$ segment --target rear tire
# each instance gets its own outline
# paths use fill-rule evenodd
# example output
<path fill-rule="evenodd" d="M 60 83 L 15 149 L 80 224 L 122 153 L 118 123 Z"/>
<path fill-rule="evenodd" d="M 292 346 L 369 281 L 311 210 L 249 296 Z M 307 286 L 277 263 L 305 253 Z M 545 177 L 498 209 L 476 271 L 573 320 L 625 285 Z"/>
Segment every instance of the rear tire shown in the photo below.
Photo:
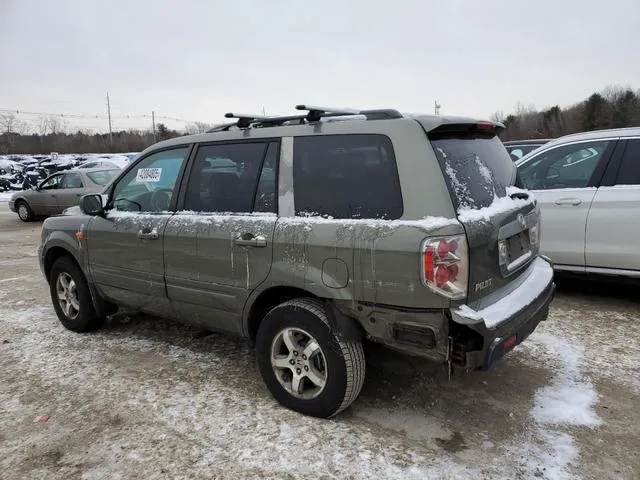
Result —
<path fill-rule="evenodd" d="M 65 328 L 78 333 L 93 331 L 104 325 L 105 317 L 97 314 L 93 304 L 88 284 L 84 275 L 75 261 L 67 256 L 62 256 L 55 261 L 51 269 L 49 280 L 51 298 L 56 313 L 60 321 Z"/>
<path fill-rule="evenodd" d="M 20 200 L 15 204 L 16 211 L 20 219 L 24 222 L 29 222 L 34 219 L 34 215 L 32 210 L 26 201 Z"/>
<path fill-rule="evenodd" d="M 256 339 L 257 362 L 265 384 L 275 399 L 284 406 L 292 410 L 315 417 L 328 418 L 338 414 L 348 407 L 360 394 L 364 382 L 366 366 L 362 344 L 358 341 L 342 341 L 331 330 L 326 310 L 320 301 L 302 298 L 285 302 L 271 310 L 261 322 Z"/>

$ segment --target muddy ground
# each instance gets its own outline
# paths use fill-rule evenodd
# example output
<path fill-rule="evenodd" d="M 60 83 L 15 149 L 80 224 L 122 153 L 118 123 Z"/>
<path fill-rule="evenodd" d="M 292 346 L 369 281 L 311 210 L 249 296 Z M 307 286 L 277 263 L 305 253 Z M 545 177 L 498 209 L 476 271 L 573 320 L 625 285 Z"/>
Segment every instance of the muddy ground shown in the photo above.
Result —
<path fill-rule="evenodd" d="M 449 381 L 444 369 L 373 346 L 368 347 L 368 376 L 361 396 L 348 411 L 331 421 L 308 418 L 282 408 L 270 397 L 259 376 L 249 343 L 149 317 L 116 317 L 100 332 L 82 336 L 62 329 L 51 306 L 48 288 L 38 268 L 36 252 L 41 223 L 24 224 L 0 202 L 0 479 L 250 478 L 379 478 L 640 479 L 640 298 L 637 287 L 561 279 L 549 320 L 491 371 L 457 375 Z M 46 422 L 35 421 L 38 416 L 49 416 Z"/>

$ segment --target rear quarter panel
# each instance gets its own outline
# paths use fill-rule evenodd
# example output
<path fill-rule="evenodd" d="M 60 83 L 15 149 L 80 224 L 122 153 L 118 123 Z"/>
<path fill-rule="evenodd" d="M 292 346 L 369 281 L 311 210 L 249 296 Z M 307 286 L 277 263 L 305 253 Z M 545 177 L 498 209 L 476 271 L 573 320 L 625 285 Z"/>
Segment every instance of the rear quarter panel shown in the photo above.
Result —
<path fill-rule="evenodd" d="M 442 173 L 422 127 L 413 119 L 328 123 L 299 134 L 327 134 L 372 133 L 386 135 L 393 143 L 403 200 L 403 216 L 395 221 L 359 220 L 334 220 L 315 217 L 295 217 L 293 201 L 292 151 L 293 142 L 283 138 L 279 178 L 279 194 L 280 218 L 275 228 L 273 264 L 268 280 L 261 286 L 261 290 L 274 286 L 287 285 L 298 287 L 325 298 L 421 308 L 438 308 L 450 305 L 449 301 L 431 292 L 421 284 L 421 244 L 427 236 L 464 233 L 462 227 L 457 220 Z"/>

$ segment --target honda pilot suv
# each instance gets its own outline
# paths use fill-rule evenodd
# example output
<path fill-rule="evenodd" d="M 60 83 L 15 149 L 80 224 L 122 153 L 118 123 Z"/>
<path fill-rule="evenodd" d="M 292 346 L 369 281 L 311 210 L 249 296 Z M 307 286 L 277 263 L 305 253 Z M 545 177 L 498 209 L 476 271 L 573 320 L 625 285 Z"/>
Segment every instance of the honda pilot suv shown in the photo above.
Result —
<path fill-rule="evenodd" d="M 253 340 L 258 366 L 265 383 L 274 398 L 287 408 L 317 417 L 332 417 L 347 408 L 359 395 L 365 376 L 364 341 L 371 341 L 453 367 L 487 369 L 527 337 L 546 316 L 555 291 L 552 265 L 538 253 L 540 241 L 539 207 L 531 193 L 514 187 L 516 168 L 498 137 L 501 124 L 464 118 L 404 115 L 394 110 L 345 110 L 299 105 L 300 115 L 273 117 L 226 114 L 232 120 L 206 133 L 163 141 L 146 149 L 101 194 L 84 196 L 79 209 L 44 221 L 39 258 L 58 318 L 66 328 L 81 333 L 99 328 L 120 306 Z"/>

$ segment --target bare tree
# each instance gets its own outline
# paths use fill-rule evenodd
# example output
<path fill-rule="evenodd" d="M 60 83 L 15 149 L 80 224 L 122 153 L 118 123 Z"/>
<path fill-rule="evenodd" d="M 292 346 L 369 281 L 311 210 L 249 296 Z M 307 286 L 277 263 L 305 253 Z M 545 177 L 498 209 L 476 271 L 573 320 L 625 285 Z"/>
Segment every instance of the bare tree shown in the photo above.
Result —
<path fill-rule="evenodd" d="M 506 118 L 506 116 L 503 111 L 498 111 L 491 114 L 490 119 L 495 122 L 503 123 L 504 125 Z"/>
<path fill-rule="evenodd" d="M 194 122 L 194 123 L 186 125 L 185 130 L 187 134 L 192 134 L 205 133 L 213 127 L 212 125 L 207 123 L 201 122 Z"/>
<path fill-rule="evenodd" d="M 25 126 L 24 122 L 22 122 L 14 112 L 5 113 L 0 116 L 0 130 L 3 132 L 8 134 L 23 133 Z"/>
<path fill-rule="evenodd" d="M 62 133 L 66 131 L 68 126 L 66 121 L 63 117 L 55 115 L 43 115 L 37 120 L 36 124 L 36 128 L 39 134 L 43 136 L 49 134 L 53 134 Z"/>

